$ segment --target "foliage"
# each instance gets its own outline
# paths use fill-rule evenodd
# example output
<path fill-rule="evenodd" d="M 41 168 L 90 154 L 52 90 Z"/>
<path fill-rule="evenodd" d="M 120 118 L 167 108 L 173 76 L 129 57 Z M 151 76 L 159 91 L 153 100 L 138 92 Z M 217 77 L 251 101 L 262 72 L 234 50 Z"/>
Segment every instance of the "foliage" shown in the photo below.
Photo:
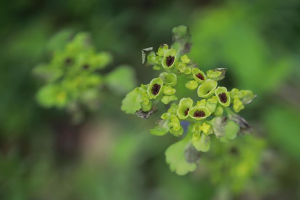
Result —
<path fill-rule="evenodd" d="M 104 75 L 99 72 L 112 62 L 112 55 L 107 52 L 97 52 L 95 48 L 92 44 L 89 35 L 86 33 L 79 33 L 72 37 L 71 33 L 67 31 L 64 31 L 54 36 L 50 41 L 48 47 L 49 49 L 53 50 L 53 56 L 51 60 L 48 64 L 43 63 L 34 68 L 33 73 L 44 81 L 45 84 L 40 88 L 36 96 L 40 105 L 47 108 L 55 107 L 61 109 L 66 109 L 73 114 L 75 113 L 80 115 L 83 109 L 94 109 L 98 107 L 103 94 L 100 90 L 103 90 L 104 85 L 108 87 L 113 94 L 124 94 L 135 86 L 135 80 L 134 73 L 129 66 L 125 65 L 120 66 L 116 69 L 105 75 Z M 66 43 L 65 45 L 61 45 L 62 41 Z"/>
<path fill-rule="evenodd" d="M 156 108 L 159 101 L 167 105 L 171 103 L 171 105 L 167 112 L 163 113 L 160 120 L 155 128 L 150 131 L 153 135 L 162 136 L 169 132 L 176 137 L 183 136 L 184 130 L 180 122 L 185 121 L 189 121 L 189 131 L 183 140 L 169 147 L 166 153 L 167 161 L 170 165 L 171 170 L 176 172 L 177 174 L 182 175 L 194 170 L 198 159 L 196 151 L 203 152 L 209 151 L 211 143 L 211 135 L 214 134 L 222 142 L 226 142 L 235 139 L 239 132 L 249 132 L 250 127 L 246 121 L 234 112 L 239 112 L 256 97 L 251 90 L 239 90 L 235 88 L 230 91 L 225 87 L 218 86 L 218 81 L 225 78 L 226 69 L 220 68 L 204 72 L 185 54 L 190 51 L 191 42 L 190 44 L 191 36 L 186 26 L 180 26 L 173 29 L 173 44 L 170 49 L 167 44 L 161 45 L 156 53 L 151 48 L 147 48 L 142 51 L 144 64 L 152 66 L 154 70 L 165 70 L 156 78 L 152 79 L 150 83 L 136 88 L 126 96 L 122 103 L 121 109 L 129 114 L 139 113 L 143 113 L 142 118 L 148 118 Z M 193 99 L 186 97 L 179 100 L 177 92 L 175 88 L 177 84 L 177 76 L 184 76 L 186 80 L 185 88 L 196 92 L 198 96 L 197 101 L 194 103 Z"/>

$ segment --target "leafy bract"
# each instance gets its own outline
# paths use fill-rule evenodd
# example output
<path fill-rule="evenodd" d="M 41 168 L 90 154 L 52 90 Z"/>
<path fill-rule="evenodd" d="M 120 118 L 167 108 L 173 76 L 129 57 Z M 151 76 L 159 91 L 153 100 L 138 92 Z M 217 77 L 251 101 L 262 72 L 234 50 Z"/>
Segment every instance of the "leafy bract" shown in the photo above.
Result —
<path fill-rule="evenodd" d="M 168 125 L 168 120 L 160 120 L 156 126 L 154 126 L 156 127 L 152 129 L 151 128 L 150 133 L 157 136 L 162 136 L 168 133 L 170 129 Z"/>
<path fill-rule="evenodd" d="M 190 154 L 187 154 L 193 147 L 190 141 L 190 136 L 188 135 L 187 137 L 182 140 L 172 145 L 167 149 L 165 154 L 166 156 L 166 161 L 170 166 L 170 170 L 174 172 L 179 175 L 184 175 L 195 170 L 197 166 L 196 161 L 198 161 L 198 159 L 191 159 L 189 158 Z M 197 155 L 197 154 L 195 156 L 199 157 Z"/>
<path fill-rule="evenodd" d="M 121 110 L 128 114 L 133 114 L 137 111 L 141 109 L 142 96 L 141 95 L 139 92 L 138 88 L 135 88 L 135 89 L 128 93 L 124 99 L 123 99 L 122 103 Z"/>

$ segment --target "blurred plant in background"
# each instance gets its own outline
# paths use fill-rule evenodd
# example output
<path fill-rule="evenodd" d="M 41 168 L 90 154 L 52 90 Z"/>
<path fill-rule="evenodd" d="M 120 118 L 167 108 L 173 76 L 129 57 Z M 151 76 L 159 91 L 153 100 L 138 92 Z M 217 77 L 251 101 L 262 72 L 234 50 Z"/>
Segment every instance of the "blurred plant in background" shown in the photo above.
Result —
<path fill-rule="evenodd" d="M 79 122 L 83 120 L 83 113 L 84 109 L 95 110 L 100 106 L 101 96 L 101 86 L 106 85 L 113 93 L 122 94 L 131 89 L 135 86 L 135 78 L 132 69 L 129 67 L 124 65 L 119 67 L 115 70 L 104 76 L 99 73 L 99 70 L 103 69 L 111 62 L 112 58 L 111 54 L 104 52 L 96 52 L 94 47 L 91 44 L 88 34 L 84 33 L 76 34 L 72 40 L 65 45 L 65 47 L 60 47 L 72 37 L 70 32 L 65 31 L 58 34 L 51 39 L 49 45 L 54 49 L 53 58 L 49 64 L 40 64 L 34 68 L 33 73 L 45 81 L 45 85 L 37 92 L 37 99 L 40 104 L 47 108 L 55 107 L 60 108 L 64 108 L 72 114 L 74 122 Z"/>
<path fill-rule="evenodd" d="M 17 0 L 0 2 L 0 35 L 2 47 L 0 53 L 0 199 L 8 200 L 49 199 L 65 200 L 98 199 L 171 199 L 175 200 L 188 199 L 236 200 L 241 199 L 265 200 L 300 199 L 299 147 L 298 143 L 300 126 L 299 104 L 300 72 L 299 61 L 300 45 L 300 2 L 293 0 L 252 0 L 208 0 L 167 1 L 163 0 L 159 2 L 131 0 L 96 1 L 92 0 L 80 1 Z M 158 46 L 164 42 L 170 43 L 170 29 L 181 24 L 186 24 L 193 34 L 192 49 L 188 56 L 204 70 L 219 68 L 228 68 L 227 78 L 219 82 L 230 90 L 234 88 L 246 88 L 255 92 L 260 96 L 241 113 L 255 128 L 255 136 L 248 135 L 228 143 L 220 143 L 211 147 L 210 151 L 200 158 L 200 165 L 194 172 L 182 177 L 170 172 L 163 153 L 166 147 L 176 142 L 176 138 L 166 135 L 159 140 L 148 133 L 155 121 L 152 117 L 145 121 L 119 111 L 123 95 L 119 95 L 105 85 L 101 89 L 101 103 L 97 110 L 88 113 L 81 123 L 74 125 L 65 109 L 44 109 L 36 103 L 36 92 L 45 84 L 32 75 L 33 68 L 39 63 L 49 64 L 53 57 L 52 53 L 59 50 L 51 42 L 54 35 L 65 29 L 74 33 L 90 33 L 96 52 L 109 52 L 114 58 L 99 74 L 103 78 L 122 64 L 126 63 L 134 68 L 138 82 L 149 83 L 156 73 L 150 68 L 141 67 L 139 58 L 141 47 Z M 185 87 L 185 81 L 178 78 L 178 93 L 183 94 L 182 98 L 191 94 Z M 72 38 L 66 35 L 67 39 L 57 43 L 61 51 Z M 219 157 L 221 151 L 230 151 L 223 157 Z"/>

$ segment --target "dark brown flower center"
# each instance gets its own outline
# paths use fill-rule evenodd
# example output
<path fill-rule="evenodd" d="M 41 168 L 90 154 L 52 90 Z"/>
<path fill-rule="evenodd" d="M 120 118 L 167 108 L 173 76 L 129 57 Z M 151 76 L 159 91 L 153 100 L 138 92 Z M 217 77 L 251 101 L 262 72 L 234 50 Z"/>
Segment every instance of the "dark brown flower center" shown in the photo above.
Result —
<path fill-rule="evenodd" d="M 184 111 L 184 115 L 187 116 L 189 111 L 189 108 L 188 108 Z"/>
<path fill-rule="evenodd" d="M 194 117 L 205 117 L 206 116 L 205 112 L 201 110 L 198 110 L 194 112 Z"/>
<path fill-rule="evenodd" d="M 200 73 L 199 73 L 195 76 L 201 80 L 204 80 L 204 76 Z"/>
<path fill-rule="evenodd" d="M 175 57 L 173 56 L 168 56 L 166 59 L 166 65 L 169 67 L 174 63 Z"/>
<path fill-rule="evenodd" d="M 88 69 L 90 67 L 88 66 L 90 65 L 86 64 L 84 66 L 83 64 L 83 69 Z"/>
<path fill-rule="evenodd" d="M 159 93 L 161 86 L 162 85 L 156 84 L 153 85 L 151 90 L 153 95 L 157 95 Z"/>
<path fill-rule="evenodd" d="M 222 103 L 226 103 L 227 101 L 227 95 L 224 93 L 222 93 L 218 95 L 220 100 Z"/>
<path fill-rule="evenodd" d="M 65 62 L 66 64 L 70 64 L 72 62 L 71 58 L 66 58 Z"/>

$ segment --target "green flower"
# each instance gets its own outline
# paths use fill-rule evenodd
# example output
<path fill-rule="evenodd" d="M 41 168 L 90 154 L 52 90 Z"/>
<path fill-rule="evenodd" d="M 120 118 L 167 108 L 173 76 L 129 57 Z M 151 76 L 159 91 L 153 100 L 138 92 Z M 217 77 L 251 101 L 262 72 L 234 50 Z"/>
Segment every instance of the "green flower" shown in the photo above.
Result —
<path fill-rule="evenodd" d="M 166 69 L 170 69 L 174 67 L 175 66 L 174 63 L 175 65 L 176 55 L 176 50 L 174 49 L 168 49 L 170 50 L 166 50 L 164 53 L 164 56 L 162 60 L 162 66 Z"/>
<path fill-rule="evenodd" d="M 170 132 L 172 134 L 175 136 L 177 136 L 177 137 L 182 135 L 184 130 L 183 129 L 181 125 L 180 124 L 180 120 L 175 116 L 174 116 L 170 118 L 169 127 L 171 127 Z"/>
<path fill-rule="evenodd" d="M 147 64 L 152 65 L 157 64 L 157 60 L 156 57 L 157 57 L 153 51 L 152 51 L 148 54 L 147 59 Z"/>
<path fill-rule="evenodd" d="M 201 129 L 200 128 L 202 124 L 200 123 L 202 122 L 198 122 L 194 124 L 192 128 L 192 132 L 195 133 L 200 133 L 201 132 Z M 200 134 L 198 135 L 200 138 Z M 196 134 L 195 137 L 197 136 Z"/>
<path fill-rule="evenodd" d="M 193 80 L 189 81 L 185 84 L 185 87 L 189 89 L 189 90 L 193 90 L 197 89 L 198 85 L 198 82 Z"/>
<path fill-rule="evenodd" d="M 160 74 L 159 77 L 163 80 L 164 84 L 172 86 L 175 86 L 177 83 L 177 75 L 173 73 L 170 73 L 164 72 Z"/>
<path fill-rule="evenodd" d="M 213 131 L 211 125 L 207 124 L 208 123 L 204 123 L 200 126 L 200 130 L 206 135 L 209 135 L 213 133 Z"/>
<path fill-rule="evenodd" d="M 225 87 L 218 87 L 215 91 L 215 95 L 218 97 L 219 101 L 219 102 L 222 106 L 227 107 L 230 105 L 230 95 L 228 91 L 227 93 L 227 88 Z"/>
<path fill-rule="evenodd" d="M 164 86 L 163 89 L 163 93 L 167 95 L 173 95 L 176 91 L 176 89 L 175 89 L 170 86 Z"/>
<path fill-rule="evenodd" d="M 194 106 L 196 107 L 192 107 L 189 111 L 189 116 L 194 119 L 197 120 L 202 120 L 206 118 L 211 115 L 211 113 L 207 107 L 203 106 Z"/>
<path fill-rule="evenodd" d="M 239 98 L 234 98 L 233 101 L 233 108 L 236 113 L 240 112 L 243 108 L 244 110 L 244 106 L 242 102 L 242 100 L 241 102 Z"/>
<path fill-rule="evenodd" d="M 216 80 L 222 73 L 220 71 L 216 71 L 210 70 L 206 72 L 208 78 L 211 79 Z"/>
<path fill-rule="evenodd" d="M 242 98 L 243 96 L 242 92 L 239 90 L 235 88 L 233 88 L 230 92 L 231 99 L 232 98 Z"/>
<path fill-rule="evenodd" d="M 156 78 L 152 79 L 147 90 L 147 92 L 149 96 L 150 99 L 155 99 L 162 93 L 163 81 L 161 78 Z"/>
<path fill-rule="evenodd" d="M 220 106 L 218 106 L 215 111 L 214 114 L 216 116 L 222 116 L 224 111 L 224 109 Z"/>
<path fill-rule="evenodd" d="M 205 123 L 201 124 L 202 123 L 195 123 L 192 129 L 193 136 L 192 139 L 192 143 L 195 148 L 199 151 L 206 152 L 210 149 L 210 138 L 208 135 L 212 133 L 211 126 Z"/>
<path fill-rule="evenodd" d="M 206 106 L 206 99 L 201 99 L 203 100 L 197 101 L 197 104 L 195 105 L 200 106 Z"/>
<path fill-rule="evenodd" d="M 193 68 L 192 71 L 193 77 L 197 82 L 202 83 L 206 80 L 206 76 L 205 73 L 198 68 Z"/>
<path fill-rule="evenodd" d="M 188 68 L 185 68 L 184 74 L 188 75 L 192 73 L 192 69 L 190 67 L 186 67 Z"/>
<path fill-rule="evenodd" d="M 216 87 L 217 87 L 218 82 L 210 79 L 207 79 L 206 81 L 199 86 L 197 92 L 198 96 L 204 98 L 208 98 L 212 96 Z"/>
<path fill-rule="evenodd" d="M 242 103 L 245 105 L 246 105 L 252 102 L 256 97 L 256 95 L 254 95 L 254 93 L 250 90 L 243 90 L 241 91 L 243 96 L 241 99 Z"/>
<path fill-rule="evenodd" d="M 239 98 L 242 102 L 245 106 L 246 105 L 252 102 L 256 97 L 256 95 L 254 95 L 254 93 L 250 90 L 239 90 L 235 88 L 230 91 L 230 96 L 233 98 Z"/>
<path fill-rule="evenodd" d="M 181 61 L 182 63 L 187 64 L 191 61 L 188 57 L 187 55 L 183 55 L 182 57 L 181 55 Z"/>
<path fill-rule="evenodd" d="M 186 64 L 185 64 L 181 62 L 178 62 L 175 64 L 177 69 L 180 73 L 185 73 L 187 69 L 187 68 Z"/>
<path fill-rule="evenodd" d="M 207 100 L 206 103 L 206 107 L 212 112 L 214 112 L 216 109 L 218 102 L 218 98 L 215 96 L 213 96 L 213 97 Z"/>
<path fill-rule="evenodd" d="M 179 103 L 178 110 L 177 109 L 177 114 L 180 119 L 186 119 L 188 117 L 189 111 L 193 105 L 193 100 L 189 98 L 182 98 Z"/>
<path fill-rule="evenodd" d="M 215 69 L 207 71 L 207 76 L 209 79 L 213 79 L 214 80 L 219 81 L 225 78 L 226 68 L 219 68 Z"/>
<path fill-rule="evenodd" d="M 167 112 L 171 114 L 172 114 L 176 115 L 178 107 L 178 105 L 174 103 L 172 104 L 171 105 Z"/>
<path fill-rule="evenodd" d="M 152 69 L 157 71 L 161 69 L 161 66 L 159 65 L 155 65 L 152 67 L 154 68 Z"/>
<path fill-rule="evenodd" d="M 200 134 L 198 131 L 198 133 L 194 133 L 193 135 L 192 142 L 193 146 L 197 149 L 196 150 L 200 151 L 205 152 L 209 151 L 211 142 L 210 139 L 210 137 L 204 134 Z"/>
<path fill-rule="evenodd" d="M 155 53 L 159 56 L 164 56 L 166 50 L 167 51 L 169 48 L 167 44 L 162 44 L 158 49 L 157 53 Z"/>
<path fill-rule="evenodd" d="M 170 95 L 172 96 L 163 96 L 161 100 L 161 102 L 162 102 L 167 105 L 168 104 L 172 101 L 174 101 L 178 99 L 175 95 Z"/>

